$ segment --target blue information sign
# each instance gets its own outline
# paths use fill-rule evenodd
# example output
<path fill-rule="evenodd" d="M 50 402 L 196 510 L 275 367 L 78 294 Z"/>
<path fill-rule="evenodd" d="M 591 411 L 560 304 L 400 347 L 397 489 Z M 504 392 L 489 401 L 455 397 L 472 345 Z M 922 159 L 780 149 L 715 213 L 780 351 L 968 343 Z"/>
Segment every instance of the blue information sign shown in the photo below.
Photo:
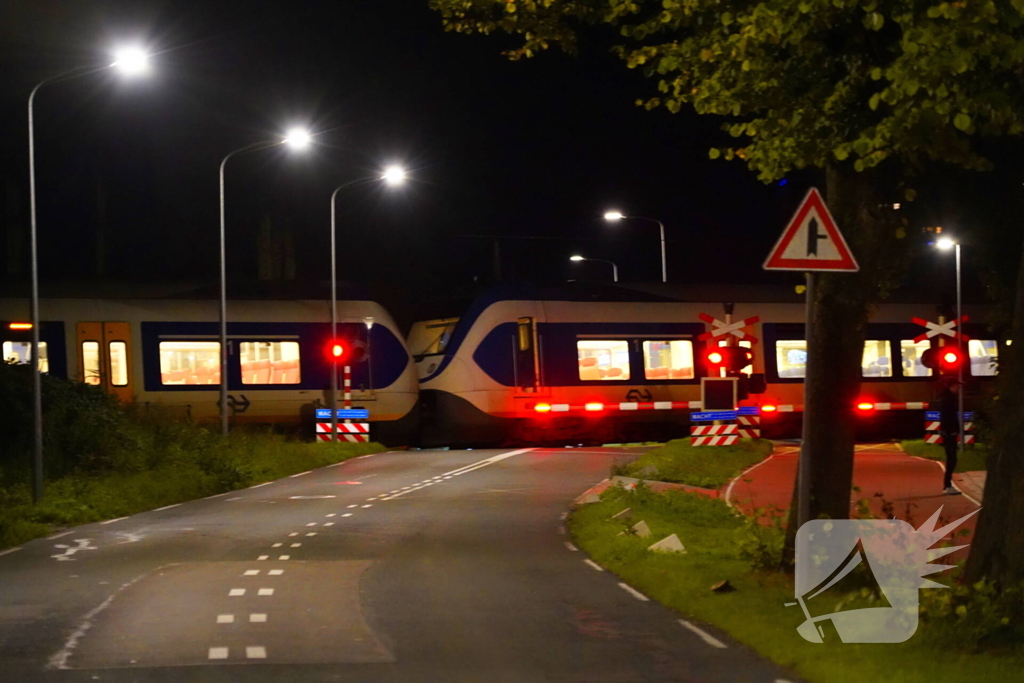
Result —
<path fill-rule="evenodd" d="M 694 412 L 690 414 L 690 420 L 694 421 L 734 420 L 737 416 L 737 411 L 715 411 L 713 412 Z"/>
<path fill-rule="evenodd" d="M 360 408 L 355 408 L 351 409 L 337 409 L 337 419 L 368 419 L 369 415 L 368 409 Z M 316 409 L 316 420 L 331 420 L 331 411 L 328 407 L 321 409 Z"/>
<path fill-rule="evenodd" d="M 940 411 L 926 411 L 925 416 L 926 421 L 938 421 L 941 419 L 940 415 Z M 974 420 L 974 412 L 964 412 L 964 421 Z"/>
<path fill-rule="evenodd" d="M 740 407 L 737 412 L 738 415 L 747 416 L 755 416 L 759 414 L 759 408 L 756 406 L 747 406 L 745 407 Z"/>

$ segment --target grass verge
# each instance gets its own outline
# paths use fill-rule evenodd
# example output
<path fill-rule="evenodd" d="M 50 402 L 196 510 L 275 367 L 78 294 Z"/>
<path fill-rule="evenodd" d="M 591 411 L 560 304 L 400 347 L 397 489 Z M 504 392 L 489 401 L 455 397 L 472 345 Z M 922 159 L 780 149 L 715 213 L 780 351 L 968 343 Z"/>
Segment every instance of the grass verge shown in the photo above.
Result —
<path fill-rule="evenodd" d="M 971 471 L 987 470 L 988 447 L 983 444 L 967 444 L 964 449 L 963 456 L 958 458 L 957 466 L 954 472 L 961 473 Z M 945 462 L 945 454 L 943 446 L 936 444 L 927 444 L 922 440 L 906 440 L 901 442 L 901 447 L 908 455 L 920 457 Z"/>
<path fill-rule="evenodd" d="M 296 441 L 268 432 L 235 432 L 225 441 L 208 430 L 183 424 L 169 427 L 183 437 L 165 445 L 158 460 L 142 471 L 115 471 L 91 474 L 72 474 L 47 482 L 43 503 L 33 506 L 29 487 L 23 483 L 0 487 L 0 550 L 53 533 L 57 528 L 125 516 L 159 507 L 238 489 L 359 456 L 385 450 L 380 444 L 321 444 Z"/>
<path fill-rule="evenodd" d="M 792 578 L 784 573 L 753 569 L 781 547 L 781 530 L 749 522 L 722 501 L 680 491 L 655 494 L 641 487 L 633 493 L 618 488 L 605 491 L 600 502 L 579 508 L 568 520 L 574 539 L 592 558 L 650 597 L 686 615 L 717 626 L 745 644 L 810 681 L 853 683 L 868 680 L 889 683 L 937 683 L 949 681 L 1001 681 L 1015 679 L 1024 664 L 1024 629 L 1007 615 L 1017 614 L 1024 603 L 1017 592 L 1014 604 L 993 606 L 993 601 L 963 586 L 955 590 L 931 589 L 922 591 L 923 620 L 916 635 L 904 644 L 811 644 L 800 637 L 795 629 L 804 619 L 798 607 L 783 607 L 794 600 Z M 648 552 L 647 545 L 674 532 L 688 549 L 684 556 Z M 644 539 L 618 534 L 641 518 L 652 528 L 652 538 Z M 736 591 L 716 594 L 709 587 L 727 578 Z M 627 506 L 633 513 L 629 523 L 609 519 Z"/>
<path fill-rule="evenodd" d="M 626 476 L 685 484 L 708 488 L 716 488 L 724 485 L 746 468 L 766 458 L 772 451 L 773 447 L 770 441 L 762 439 L 741 439 L 735 446 L 703 447 L 694 447 L 688 438 L 670 441 L 661 448 L 650 451 L 631 463 L 618 467 L 615 473 Z"/>

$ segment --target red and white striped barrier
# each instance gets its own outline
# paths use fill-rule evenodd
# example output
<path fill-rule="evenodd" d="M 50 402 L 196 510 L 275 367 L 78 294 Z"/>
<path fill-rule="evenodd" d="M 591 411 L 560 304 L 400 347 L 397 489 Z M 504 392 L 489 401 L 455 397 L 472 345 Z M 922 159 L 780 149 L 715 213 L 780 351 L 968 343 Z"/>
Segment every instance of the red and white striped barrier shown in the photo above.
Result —
<path fill-rule="evenodd" d="M 738 434 L 738 426 L 735 424 L 727 424 L 723 425 L 697 425 L 691 426 L 691 437 L 718 435 L 729 435 Z"/>
<path fill-rule="evenodd" d="M 533 411 L 538 413 L 579 411 L 596 412 L 615 410 L 624 411 L 657 410 L 699 410 L 701 406 L 701 401 L 667 401 L 663 402 L 625 402 L 613 403 L 591 402 L 584 404 L 568 404 L 560 403 L 556 404 L 538 403 L 533 406 Z"/>
<path fill-rule="evenodd" d="M 925 432 L 924 441 L 928 444 L 944 444 L 944 439 L 941 430 L 941 422 L 937 420 L 932 420 L 926 419 L 925 424 Z M 975 436 L 973 433 L 974 425 L 974 421 L 965 421 L 964 426 L 964 433 L 962 437 L 963 444 L 971 444 L 975 443 Z M 962 440 L 958 434 L 958 443 Z"/>
<path fill-rule="evenodd" d="M 740 437 L 738 434 L 733 434 L 729 435 L 706 436 L 698 437 L 692 437 L 691 442 L 692 446 L 727 446 L 736 444 Z M 734 427 L 735 425 L 730 425 Z"/>
<path fill-rule="evenodd" d="M 364 443 L 369 442 L 369 423 L 361 422 L 347 422 L 337 424 L 338 441 L 343 441 L 355 443 Z M 316 436 L 318 442 L 331 442 L 331 424 L 318 422 L 316 425 Z"/>

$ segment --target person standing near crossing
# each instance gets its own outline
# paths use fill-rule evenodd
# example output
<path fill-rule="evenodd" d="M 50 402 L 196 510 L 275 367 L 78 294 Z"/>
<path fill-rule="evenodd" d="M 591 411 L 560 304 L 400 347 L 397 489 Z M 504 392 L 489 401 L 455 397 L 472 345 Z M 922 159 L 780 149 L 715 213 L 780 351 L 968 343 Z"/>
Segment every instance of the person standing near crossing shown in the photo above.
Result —
<path fill-rule="evenodd" d="M 957 465 L 958 442 L 960 434 L 960 427 L 957 392 L 963 389 L 954 378 L 945 378 L 940 385 L 940 431 L 942 436 L 946 459 L 946 463 L 944 475 L 944 494 L 951 495 L 959 495 L 960 491 L 952 486 L 952 476 Z"/>

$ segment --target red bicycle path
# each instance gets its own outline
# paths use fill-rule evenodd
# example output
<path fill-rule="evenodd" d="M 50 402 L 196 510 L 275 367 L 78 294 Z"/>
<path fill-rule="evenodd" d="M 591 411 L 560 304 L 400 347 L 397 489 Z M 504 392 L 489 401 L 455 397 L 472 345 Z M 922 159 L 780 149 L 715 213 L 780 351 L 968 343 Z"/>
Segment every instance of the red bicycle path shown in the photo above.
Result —
<path fill-rule="evenodd" d="M 968 495 L 947 495 L 942 492 L 944 465 L 936 461 L 910 456 L 904 453 L 897 444 L 860 444 L 855 447 L 853 482 L 859 490 L 852 495 L 851 516 L 856 516 L 856 501 L 866 499 L 873 515 L 880 518 L 894 518 L 906 521 L 918 528 L 940 507 L 940 524 L 951 522 L 979 509 L 981 499 L 977 473 L 954 474 L 954 484 Z M 797 469 L 799 446 L 778 444 L 767 459 L 745 471 L 719 492 L 720 496 L 749 515 L 782 514 L 789 510 Z M 948 537 L 958 545 L 970 544 L 978 515 L 974 515 L 950 533 L 957 534 L 963 528 L 971 533 Z M 966 559 L 967 549 L 952 554 L 942 560 L 952 564 Z"/>

